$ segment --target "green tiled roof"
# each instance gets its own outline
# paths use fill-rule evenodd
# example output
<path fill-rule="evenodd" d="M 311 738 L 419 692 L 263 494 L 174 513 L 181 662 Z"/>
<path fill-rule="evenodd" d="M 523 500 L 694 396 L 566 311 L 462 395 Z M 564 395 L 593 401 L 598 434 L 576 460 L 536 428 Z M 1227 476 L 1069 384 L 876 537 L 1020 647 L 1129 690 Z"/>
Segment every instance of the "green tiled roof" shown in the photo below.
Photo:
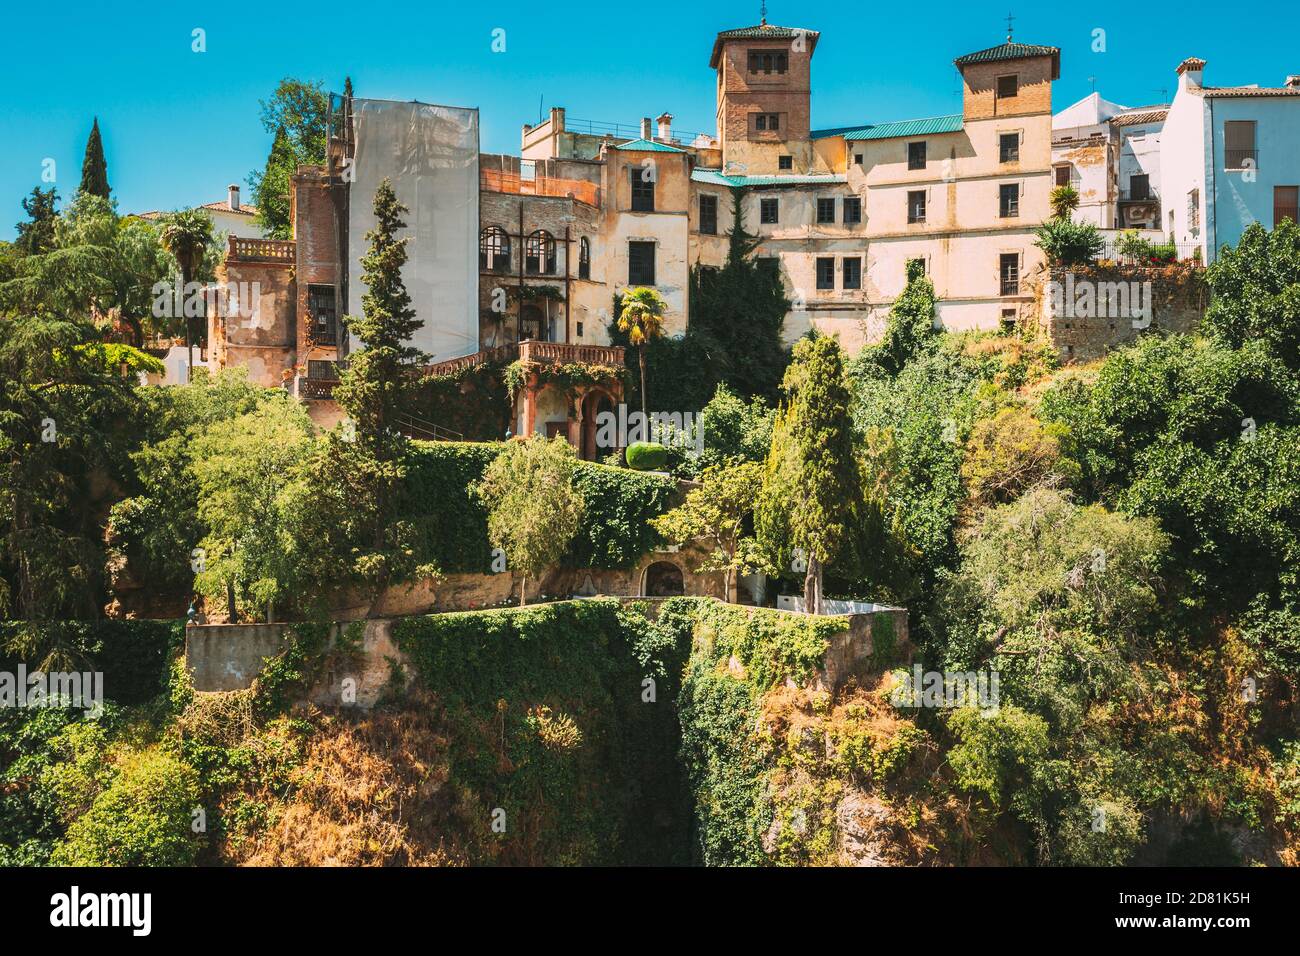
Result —
<path fill-rule="evenodd" d="M 736 39 L 790 39 L 801 35 L 807 38 L 808 47 L 807 52 L 811 57 L 820 34 L 816 31 L 799 28 L 784 27 L 762 23 L 757 25 L 721 31 L 717 34 L 710 58 L 710 68 L 717 68 L 722 45 L 724 41 Z"/>
<path fill-rule="evenodd" d="M 636 139 L 619 145 L 615 148 L 620 150 L 633 151 L 646 151 L 663 152 L 684 153 L 685 150 L 665 144 L 643 139 Z"/>
<path fill-rule="evenodd" d="M 837 128 L 812 131 L 811 136 L 815 139 L 843 136 L 846 141 L 857 141 L 901 137 L 910 137 L 955 132 L 963 129 L 963 114 L 899 121 L 890 123 Z"/>
<path fill-rule="evenodd" d="M 1034 45 L 1011 42 L 1007 42 L 999 45 L 959 57 L 953 62 L 959 66 L 976 63 L 992 62 L 1029 57 L 1059 55 L 1060 49 L 1050 46 Z"/>
<path fill-rule="evenodd" d="M 717 36 L 728 39 L 737 38 L 790 38 L 799 33 L 807 35 L 818 35 L 816 31 L 812 31 L 800 28 L 793 28 L 764 24 L 753 26 L 720 31 Z"/>
<path fill-rule="evenodd" d="M 759 176 L 725 175 L 718 170 L 697 168 L 692 171 L 691 177 L 694 182 L 727 187 L 820 185 L 844 184 L 847 180 L 847 176 L 834 174 L 812 175 Z"/>
<path fill-rule="evenodd" d="M 1008 42 L 959 57 L 953 62 L 959 68 L 969 65 L 1013 60 L 1022 58 L 1048 56 L 1052 58 L 1052 80 L 1059 79 L 1060 67 L 1060 49 L 1052 46 L 1035 45 L 1012 42 Z"/>

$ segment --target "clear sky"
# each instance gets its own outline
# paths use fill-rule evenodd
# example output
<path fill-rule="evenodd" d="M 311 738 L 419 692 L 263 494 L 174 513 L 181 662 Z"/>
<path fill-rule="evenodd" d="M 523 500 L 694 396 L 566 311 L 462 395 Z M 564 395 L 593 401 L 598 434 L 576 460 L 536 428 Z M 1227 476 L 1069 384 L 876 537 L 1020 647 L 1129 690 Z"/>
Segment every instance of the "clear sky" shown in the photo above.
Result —
<path fill-rule="evenodd" d="M 335 91 L 350 73 L 358 96 L 480 107 L 484 151 L 518 152 L 520 124 L 538 119 L 539 104 L 567 107 L 568 117 L 628 124 L 669 110 L 682 131 L 712 131 L 715 88 L 707 60 L 716 31 L 758 22 L 759 2 L 534 0 L 467 3 L 314 0 L 310 3 L 164 2 L 33 3 L 8 4 L 0 31 L 0 88 L 7 90 L 0 114 L 0 238 L 13 238 L 22 198 L 41 182 L 42 160 L 55 159 L 60 197 L 74 194 L 92 116 L 100 119 L 114 196 L 125 213 L 223 200 L 227 183 L 238 182 L 248 195 L 246 176 L 264 163 L 271 139 L 258 122 L 258 104 L 283 76 L 321 79 Z M 1002 0 L 946 0 L 893 4 L 771 0 L 768 22 L 822 32 L 813 62 L 813 128 L 946 114 L 961 110 L 954 57 L 1002 42 L 1011 11 L 1017 41 L 1060 46 L 1063 77 L 1053 88 L 1056 111 L 1097 89 L 1106 99 L 1132 106 L 1156 102 L 1175 85 L 1175 66 L 1188 55 L 1206 58 L 1206 83 L 1280 85 L 1286 73 L 1300 73 L 1300 9 L 1293 1 L 1235 6 L 1192 0 L 1166 5 L 1074 4 L 1070 9 Z M 193 29 L 206 30 L 206 53 L 191 52 Z M 493 29 L 505 29 L 506 52 L 491 52 Z M 1093 52 L 1095 30 L 1105 30 L 1105 52 Z"/>

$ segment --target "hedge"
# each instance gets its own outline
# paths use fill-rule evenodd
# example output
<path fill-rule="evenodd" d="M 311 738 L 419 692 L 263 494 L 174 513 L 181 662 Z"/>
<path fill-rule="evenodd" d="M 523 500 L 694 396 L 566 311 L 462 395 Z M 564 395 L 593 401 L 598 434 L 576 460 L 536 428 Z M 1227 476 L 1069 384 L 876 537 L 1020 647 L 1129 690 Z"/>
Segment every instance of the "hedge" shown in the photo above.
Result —
<path fill-rule="evenodd" d="M 488 540 L 486 509 L 472 493 L 472 486 L 480 481 L 489 463 L 502 449 L 502 443 L 448 442 L 412 442 L 407 466 L 405 509 L 412 514 L 434 514 L 435 521 L 425 523 L 424 558 L 437 564 L 445 572 L 487 573 L 490 569 L 492 548 Z M 586 501 L 586 514 L 565 563 L 570 567 L 616 569 L 630 567 L 660 542 L 649 521 L 671 508 L 676 490 L 673 480 L 588 462 L 579 462 L 575 479 Z"/>
<path fill-rule="evenodd" d="M 179 620 L 96 620 L 92 621 L 0 622 L 0 670 L 15 672 L 19 662 L 25 663 L 30 673 L 52 648 L 67 651 L 78 670 L 98 671 L 104 673 L 104 695 L 108 699 L 127 706 L 146 703 L 167 689 L 170 658 L 184 646 L 184 622 Z M 30 652 L 22 653 L 21 648 L 31 648 Z"/>

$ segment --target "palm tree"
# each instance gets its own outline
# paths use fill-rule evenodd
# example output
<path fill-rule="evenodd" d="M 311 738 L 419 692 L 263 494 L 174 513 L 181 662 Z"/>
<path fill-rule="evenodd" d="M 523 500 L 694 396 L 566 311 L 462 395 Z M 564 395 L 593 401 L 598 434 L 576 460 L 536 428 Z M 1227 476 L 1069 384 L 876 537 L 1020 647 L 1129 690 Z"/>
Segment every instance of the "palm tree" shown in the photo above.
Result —
<path fill-rule="evenodd" d="M 650 341 L 663 336 L 663 315 L 666 309 L 666 302 L 655 289 L 647 287 L 632 287 L 623 294 L 617 328 L 628 335 L 630 344 L 638 347 L 641 382 L 642 412 L 648 417 L 646 384 L 646 349 Z"/>
<path fill-rule="evenodd" d="M 1080 195 L 1072 186 L 1066 185 L 1056 186 L 1051 192 L 1049 199 L 1054 218 L 1064 220 L 1069 219 L 1080 204 Z"/>
<path fill-rule="evenodd" d="M 198 210 L 181 210 L 166 217 L 160 232 L 161 243 L 176 259 L 182 273 L 182 295 L 199 270 L 208 246 L 212 242 L 213 222 L 207 214 Z M 192 350 L 190 328 L 181 301 L 181 320 L 185 323 L 187 352 L 187 381 L 192 370 Z"/>

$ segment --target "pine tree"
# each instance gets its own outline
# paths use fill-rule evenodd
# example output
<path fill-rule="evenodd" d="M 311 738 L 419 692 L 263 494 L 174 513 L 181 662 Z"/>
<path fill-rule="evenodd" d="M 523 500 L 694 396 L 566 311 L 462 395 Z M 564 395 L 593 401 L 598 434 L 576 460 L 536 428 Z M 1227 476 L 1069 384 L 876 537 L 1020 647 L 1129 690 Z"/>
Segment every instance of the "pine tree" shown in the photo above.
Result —
<path fill-rule="evenodd" d="M 407 259 L 406 238 L 396 238 L 408 209 L 399 202 L 389 179 L 378 186 L 373 205 L 377 225 L 365 235 L 371 245 L 362 260 L 363 315 L 344 317 L 347 328 L 361 340 L 363 347 L 352 355 L 333 395 L 356 428 L 352 441 L 336 439 L 332 442 L 335 475 L 345 474 L 360 491 L 344 504 L 361 540 L 351 542 L 353 558 L 350 574 L 372 587 L 377 596 L 389 585 L 413 574 L 430 574 L 434 569 L 414 566 L 411 523 L 395 520 L 395 503 L 404 477 L 408 440 L 400 431 L 400 415 L 419 387 L 418 366 L 428 357 L 409 342 L 422 323 L 416 316 L 400 273 Z"/>
<path fill-rule="evenodd" d="M 101 136 L 96 116 L 87 143 L 83 160 L 81 183 L 79 189 L 80 193 L 98 196 L 105 199 L 110 199 L 110 190 Z"/>
<path fill-rule="evenodd" d="M 57 212 L 58 193 L 52 185 L 48 190 L 43 190 L 39 187 L 34 187 L 30 196 L 22 201 L 22 207 L 29 217 L 29 221 L 16 224 L 17 237 L 14 244 L 23 255 L 39 255 L 52 249 L 55 243 L 54 229 Z"/>

